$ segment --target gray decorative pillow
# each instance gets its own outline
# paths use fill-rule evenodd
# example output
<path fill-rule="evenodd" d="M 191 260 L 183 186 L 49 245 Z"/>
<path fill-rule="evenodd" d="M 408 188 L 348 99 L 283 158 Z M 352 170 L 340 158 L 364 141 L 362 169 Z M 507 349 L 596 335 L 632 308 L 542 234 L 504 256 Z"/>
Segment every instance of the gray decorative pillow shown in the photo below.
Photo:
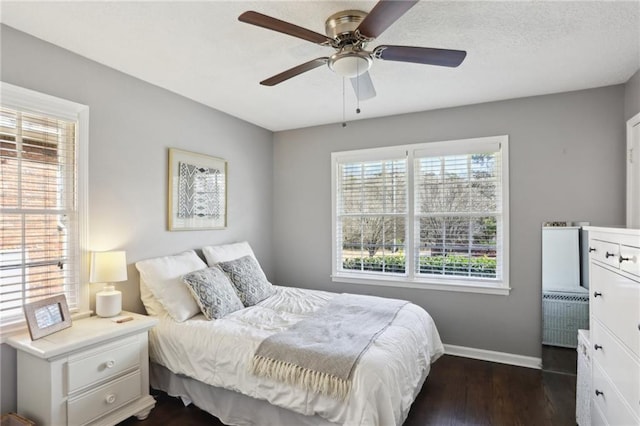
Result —
<path fill-rule="evenodd" d="M 252 306 L 272 295 L 275 291 L 271 283 L 268 282 L 264 273 L 255 259 L 248 255 L 231 261 L 217 263 L 217 265 L 228 275 L 236 289 L 238 295 L 244 306 L 247 307 Z"/>
<path fill-rule="evenodd" d="M 203 269 L 187 274 L 183 276 L 183 281 L 189 289 L 201 310 L 207 319 L 211 320 L 221 318 L 230 313 L 244 308 L 244 307 L 227 275 L 219 268 L 214 266 L 209 268 Z"/>

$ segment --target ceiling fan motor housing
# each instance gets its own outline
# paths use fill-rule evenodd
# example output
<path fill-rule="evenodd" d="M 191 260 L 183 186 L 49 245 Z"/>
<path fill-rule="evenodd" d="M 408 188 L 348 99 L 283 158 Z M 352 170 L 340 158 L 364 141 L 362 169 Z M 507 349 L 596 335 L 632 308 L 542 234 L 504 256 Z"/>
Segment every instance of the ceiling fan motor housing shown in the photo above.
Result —
<path fill-rule="evenodd" d="M 346 10 L 335 13 L 328 18 L 325 23 L 325 31 L 327 36 L 336 40 L 336 47 L 340 50 L 329 58 L 328 65 L 331 70 L 344 77 L 351 78 L 358 76 L 369 70 L 371 66 L 372 60 L 371 55 L 367 52 L 363 50 L 364 45 L 364 41 L 356 36 L 355 31 L 364 18 L 368 15 L 366 12 L 358 10 Z"/>
<path fill-rule="evenodd" d="M 334 39 L 338 39 L 341 45 L 345 43 L 350 43 L 352 44 L 358 41 L 354 34 L 360 23 L 367 15 L 366 12 L 358 10 L 344 10 L 336 13 L 328 17 L 325 23 L 325 32 L 327 36 Z"/>

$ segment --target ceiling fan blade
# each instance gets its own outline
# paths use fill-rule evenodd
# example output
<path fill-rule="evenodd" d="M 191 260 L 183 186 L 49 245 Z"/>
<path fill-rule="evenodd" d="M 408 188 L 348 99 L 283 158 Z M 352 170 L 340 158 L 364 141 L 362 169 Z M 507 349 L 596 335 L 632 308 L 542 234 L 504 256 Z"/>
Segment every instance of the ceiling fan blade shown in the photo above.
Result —
<path fill-rule="evenodd" d="M 381 34 L 406 12 L 418 2 L 418 0 L 380 0 L 373 8 L 359 25 L 356 31 L 366 38 L 376 38 Z"/>
<path fill-rule="evenodd" d="M 241 14 L 238 19 L 240 21 L 275 31 L 302 39 L 308 41 L 322 45 L 329 45 L 334 41 L 326 36 L 307 29 L 278 19 L 253 11 L 248 11 Z"/>
<path fill-rule="evenodd" d="M 269 86 L 273 86 L 305 72 L 309 71 L 325 64 L 326 64 L 329 58 L 325 57 L 321 57 L 310 61 L 294 67 L 285 71 L 260 82 L 261 85 Z"/>
<path fill-rule="evenodd" d="M 350 79 L 354 90 L 358 99 L 362 101 L 370 99 L 376 96 L 376 92 L 371 79 L 369 72 L 368 71 L 356 77 Z"/>
<path fill-rule="evenodd" d="M 392 61 L 407 62 L 450 67 L 456 67 L 460 65 L 466 57 L 466 51 L 443 49 L 419 47 L 385 45 L 374 48 L 373 56 L 380 59 Z"/>

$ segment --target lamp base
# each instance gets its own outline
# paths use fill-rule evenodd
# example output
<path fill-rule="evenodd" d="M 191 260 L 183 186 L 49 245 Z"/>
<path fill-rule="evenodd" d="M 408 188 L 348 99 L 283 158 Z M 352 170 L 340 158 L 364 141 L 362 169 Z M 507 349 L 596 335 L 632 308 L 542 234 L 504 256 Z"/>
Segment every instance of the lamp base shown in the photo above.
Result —
<path fill-rule="evenodd" d="M 114 286 L 106 285 L 104 289 L 96 294 L 96 314 L 101 317 L 111 317 L 119 314 L 122 309 L 122 294 L 120 291 L 116 290 Z"/>

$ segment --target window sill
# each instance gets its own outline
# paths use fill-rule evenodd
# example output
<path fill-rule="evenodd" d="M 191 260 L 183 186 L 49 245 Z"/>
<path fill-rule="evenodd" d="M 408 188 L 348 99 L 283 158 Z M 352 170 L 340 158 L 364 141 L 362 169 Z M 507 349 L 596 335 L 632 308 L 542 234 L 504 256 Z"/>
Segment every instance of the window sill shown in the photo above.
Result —
<path fill-rule="evenodd" d="M 20 334 L 28 332 L 26 321 L 23 320 L 1 326 L 0 329 L 0 344 L 4 344 L 9 337 Z M 92 313 L 92 311 L 85 311 L 81 312 L 75 312 L 71 314 L 72 322 L 78 320 L 89 317 Z"/>
<path fill-rule="evenodd" d="M 380 277 L 364 278 L 360 276 L 354 276 L 338 274 L 331 276 L 333 282 L 337 282 L 361 285 L 368 285 L 392 287 L 431 290 L 474 293 L 506 296 L 510 294 L 511 288 L 506 285 L 494 285 L 468 284 L 457 282 L 412 281 L 403 278 L 389 277 Z"/>

